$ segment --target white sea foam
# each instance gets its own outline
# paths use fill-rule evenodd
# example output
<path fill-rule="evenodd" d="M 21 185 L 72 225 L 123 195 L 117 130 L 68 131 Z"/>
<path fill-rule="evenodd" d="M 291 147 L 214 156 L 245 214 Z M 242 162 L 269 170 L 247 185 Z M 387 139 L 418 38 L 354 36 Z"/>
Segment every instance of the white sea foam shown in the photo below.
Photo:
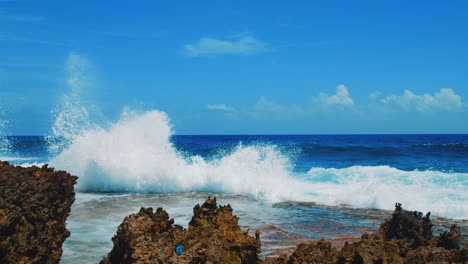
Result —
<path fill-rule="evenodd" d="M 62 150 L 68 146 L 81 132 L 92 128 L 91 115 L 89 108 L 82 103 L 81 99 L 83 92 L 91 86 L 89 78 L 89 72 L 91 68 L 91 64 L 83 56 L 73 53 L 71 53 L 68 57 L 66 65 L 67 75 L 67 90 L 62 97 L 61 103 L 53 112 L 55 116 L 55 121 L 52 127 L 52 135 L 47 138 L 49 145 L 49 151 L 54 154 L 58 154 Z"/>
<path fill-rule="evenodd" d="M 96 128 L 83 131 L 75 137 L 71 145 L 51 161 L 51 165 L 68 171 L 79 176 L 78 190 L 97 192 L 127 192 L 158 193 L 203 191 L 241 194 L 272 202 L 291 200 L 298 201 L 310 201 L 327 205 L 345 205 L 362 208 L 392 209 L 395 202 L 402 202 L 406 208 L 424 211 L 431 211 L 437 215 L 456 218 L 467 218 L 468 214 L 467 174 L 430 171 L 414 171 L 408 172 L 385 166 L 370 167 L 356 166 L 342 169 L 326 168 L 313 168 L 306 174 L 294 174 L 289 158 L 272 145 L 240 145 L 231 152 L 216 159 L 208 160 L 200 156 L 185 156 L 176 150 L 170 140 L 172 133 L 168 117 L 165 113 L 155 110 L 139 114 L 126 110 L 119 121 L 109 128 Z"/>
<path fill-rule="evenodd" d="M 468 184 L 468 173 L 447 173 L 436 171 L 403 171 L 387 166 L 353 166 L 348 168 L 339 169 L 331 168 L 313 168 L 302 178 L 314 184 L 315 202 L 330 205 L 349 205 L 353 207 L 367 208 L 392 209 L 395 202 L 403 203 L 404 207 L 411 210 L 430 211 L 436 215 L 454 218 L 468 218 L 468 194 L 467 190 Z"/>
<path fill-rule="evenodd" d="M 202 191 L 225 192 L 251 195 L 273 201 L 288 199 L 300 199 L 301 190 L 303 186 L 300 181 L 291 177 L 291 168 L 288 158 L 280 153 L 274 146 L 238 146 L 233 152 L 218 159 L 208 161 L 199 156 L 185 157 L 176 150 L 170 141 L 171 131 L 167 115 L 159 111 L 150 111 L 139 115 L 125 111 L 121 120 L 108 129 L 101 128 L 84 131 L 80 136 L 76 137 L 71 145 L 51 161 L 52 165 L 58 168 L 67 170 L 79 176 L 78 186 L 79 190 L 102 192 L 110 191 L 119 192 L 173 192 Z"/>

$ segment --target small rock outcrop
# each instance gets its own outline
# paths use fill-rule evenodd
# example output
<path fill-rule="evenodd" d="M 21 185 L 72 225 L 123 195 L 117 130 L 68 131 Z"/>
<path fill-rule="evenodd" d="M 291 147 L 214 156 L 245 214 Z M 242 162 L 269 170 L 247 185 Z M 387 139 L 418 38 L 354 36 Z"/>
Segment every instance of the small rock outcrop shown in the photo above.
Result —
<path fill-rule="evenodd" d="M 260 248 L 259 232 L 255 237 L 250 236 L 247 230 L 242 230 L 238 224 L 238 218 L 232 214 L 232 209 L 230 205 L 222 206 L 217 206 L 216 198 L 209 198 L 201 205 L 196 205 L 193 209 L 193 216 L 186 230 L 178 225 L 174 225 L 174 220 L 169 218 L 168 213 L 159 207 L 155 213 L 152 208 L 142 208 L 137 214 L 133 214 L 125 218 L 123 222 L 118 228 L 117 233 L 113 238 L 114 246 L 110 253 L 101 262 L 102 264 L 117 263 L 255 263 L 259 262 L 258 255 Z"/>
<path fill-rule="evenodd" d="M 35 166 L 25 168 L 12 166 L 7 162 L 0 162 L 0 263 L 59 263 L 62 253 L 62 245 L 64 241 L 70 234 L 66 227 L 65 221 L 70 213 L 70 209 L 75 197 L 74 186 L 78 178 L 62 171 L 55 171 L 45 165 L 40 168 Z"/>
<path fill-rule="evenodd" d="M 424 216 L 420 212 L 403 210 L 401 204 L 397 204 L 391 218 L 383 223 L 378 231 L 372 234 L 364 234 L 359 242 L 351 243 L 346 243 L 340 251 L 332 247 L 331 243 L 324 240 L 308 242 L 299 244 L 296 250 L 289 256 L 282 256 L 275 258 L 267 258 L 264 263 L 286 264 L 305 263 L 331 263 L 335 264 L 348 263 L 356 264 L 401 263 L 468 263 L 468 244 L 462 250 L 459 246 L 460 228 L 455 225 L 453 225 L 449 232 L 445 232 L 434 238 L 432 236 L 432 225 L 429 213 Z"/>

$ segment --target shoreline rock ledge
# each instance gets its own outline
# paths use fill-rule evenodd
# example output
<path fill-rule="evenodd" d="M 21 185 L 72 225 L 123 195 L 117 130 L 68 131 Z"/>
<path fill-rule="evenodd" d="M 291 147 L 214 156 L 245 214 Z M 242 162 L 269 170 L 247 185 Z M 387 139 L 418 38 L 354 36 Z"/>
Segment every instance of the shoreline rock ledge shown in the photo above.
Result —
<path fill-rule="evenodd" d="M 101 260 L 100 264 L 153 263 L 250 263 L 277 264 L 322 263 L 342 264 L 343 263 L 364 264 L 403 263 L 468 263 L 468 243 L 464 248 L 460 248 L 460 229 L 457 225 L 452 226 L 449 232 L 445 232 L 436 237 L 432 236 L 432 224 L 429 213 L 425 215 L 416 211 L 407 211 L 402 209 L 401 204 L 397 204 L 391 218 L 383 222 L 379 230 L 371 234 L 364 234 L 360 240 L 354 243 L 345 243 L 344 247 L 340 249 L 334 248 L 330 242 L 325 240 L 311 241 L 299 244 L 292 254 L 260 259 L 258 255 L 261 249 L 261 244 L 258 230 L 253 237 L 248 234 L 248 230 L 241 230 L 238 224 L 238 218 L 232 214 L 232 209 L 230 205 L 217 207 L 216 198 L 209 198 L 201 205 L 196 205 L 193 210 L 194 215 L 186 230 L 178 225 L 174 225 L 174 220 L 170 218 L 167 212 L 160 207 L 154 213 L 152 208 L 141 208 L 139 212 L 126 217 L 113 238 L 114 246 L 108 256 Z"/>
<path fill-rule="evenodd" d="M 174 225 L 174 220 L 169 218 L 169 214 L 160 207 L 154 213 L 152 208 L 143 208 L 137 213 L 126 217 L 113 238 L 114 246 L 110 253 L 99 263 L 103 264 L 130 263 L 257 263 L 260 249 L 260 241 L 258 231 L 255 237 L 248 235 L 248 231 L 241 230 L 238 224 L 238 217 L 232 214 L 232 209 L 230 205 L 217 207 L 216 198 L 209 198 L 201 205 L 196 205 L 193 210 L 194 215 L 186 229 L 178 225 Z"/>
<path fill-rule="evenodd" d="M 11 165 L 7 162 L 0 162 L 0 263 L 4 264 L 15 263 L 59 263 L 62 253 L 62 245 L 65 239 L 70 235 L 65 222 L 70 213 L 70 209 L 75 197 L 74 186 L 78 178 L 63 171 L 55 171 L 45 165 L 40 168 L 36 166 L 25 168 Z"/>

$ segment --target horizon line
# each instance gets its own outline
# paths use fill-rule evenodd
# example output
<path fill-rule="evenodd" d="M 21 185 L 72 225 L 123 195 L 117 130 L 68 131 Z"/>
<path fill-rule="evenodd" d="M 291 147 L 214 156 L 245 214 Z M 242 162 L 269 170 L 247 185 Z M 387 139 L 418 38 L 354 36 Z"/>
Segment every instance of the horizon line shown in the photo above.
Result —
<path fill-rule="evenodd" d="M 170 136 L 367 136 L 390 135 L 403 135 L 401 136 L 408 135 L 468 135 L 468 133 L 312 133 L 308 134 L 304 133 L 289 133 L 291 134 L 283 133 L 284 134 L 278 133 L 263 133 L 253 134 L 255 133 L 239 134 L 196 134 L 174 134 Z M 6 135 L 2 137 L 46 137 L 50 135 Z"/>

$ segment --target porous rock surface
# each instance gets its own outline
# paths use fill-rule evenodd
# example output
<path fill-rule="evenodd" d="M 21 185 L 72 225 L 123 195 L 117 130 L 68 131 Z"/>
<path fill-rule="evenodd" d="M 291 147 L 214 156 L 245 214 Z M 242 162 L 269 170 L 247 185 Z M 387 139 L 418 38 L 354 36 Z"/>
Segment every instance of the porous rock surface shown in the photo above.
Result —
<path fill-rule="evenodd" d="M 432 236 L 432 225 L 429 213 L 424 216 L 421 212 L 403 210 L 400 204 L 396 204 L 392 217 L 383 223 L 378 231 L 372 234 L 364 234 L 359 241 L 352 243 L 346 243 L 340 250 L 333 247 L 331 243 L 325 240 L 311 241 L 299 244 L 293 254 L 259 260 L 260 244 L 258 231 L 255 238 L 250 236 L 238 226 L 238 218 L 232 214 L 232 209 L 229 205 L 217 207 L 215 198 L 208 198 L 202 206 L 196 205 L 193 210 L 194 215 L 188 226 L 188 230 L 173 224 L 174 222 L 162 208 L 158 208 L 155 213 L 151 208 L 142 208 L 139 213 L 128 216 L 124 220 L 113 239 L 114 247 L 107 257 L 102 260 L 101 264 L 132 263 L 252 263 L 275 264 L 324 263 L 340 264 L 345 263 L 357 264 L 362 263 L 468 263 L 468 245 L 463 249 L 459 247 L 460 228 L 454 225 L 450 230 L 436 237 Z"/>
<path fill-rule="evenodd" d="M 460 229 L 455 225 L 452 226 L 449 232 L 445 232 L 434 238 L 432 236 L 432 225 L 429 213 L 424 216 L 419 212 L 402 210 L 401 204 L 397 204 L 391 218 L 383 223 L 378 231 L 372 234 L 364 234 L 359 242 L 351 243 L 346 243 L 340 251 L 332 247 L 330 242 L 324 240 L 307 242 L 299 244 L 296 250 L 289 256 L 282 256 L 275 258 L 266 258 L 264 263 L 286 264 L 307 263 L 349 263 L 358 264 L 363 263 L 367 264 L 390 263 L 468 263 L 468 244 L 462 250 L 459 246 Z"/>
<path fill-rule="evenodd" d="M 59 263 L 62 252 L 62 245 L 64 241 L 70 234 L 66 227 L 65 221 L 70 213 L 70 209 L 75 197 L 74 186 L 78 178 L 62 171 L 55 171 L 45 165 L 40 168 L 35 166 L 25 168 L 12 166 L 7 162 L 0 162 L 0 263 Z"/>
<path fill-rule="evenodd" d="M 169 218 L 168 213 L 159 207 L 155 213 L 152 208 L 142 208 L 137 214 L 133 214 L 125 218 L 123 222 L 118 228 L 117 234 L 113 238 L 114 246 L 110 253 L 100 262 L 103 264 L 114 263 L 196 263 L 257 263 L 260 246 L 259 233 L 254 237 L 248 235 L 248 231 L 242 230 L 238 224 L 238 218 L 232 214 L 232 209 L 230 205 L 222 206 L 217 206 L 216 198 L 209 198 L 201 205 L 196 205 L 193 209 L 194 215 L 186 229 L 174 224 L 174 220 Z"/>

